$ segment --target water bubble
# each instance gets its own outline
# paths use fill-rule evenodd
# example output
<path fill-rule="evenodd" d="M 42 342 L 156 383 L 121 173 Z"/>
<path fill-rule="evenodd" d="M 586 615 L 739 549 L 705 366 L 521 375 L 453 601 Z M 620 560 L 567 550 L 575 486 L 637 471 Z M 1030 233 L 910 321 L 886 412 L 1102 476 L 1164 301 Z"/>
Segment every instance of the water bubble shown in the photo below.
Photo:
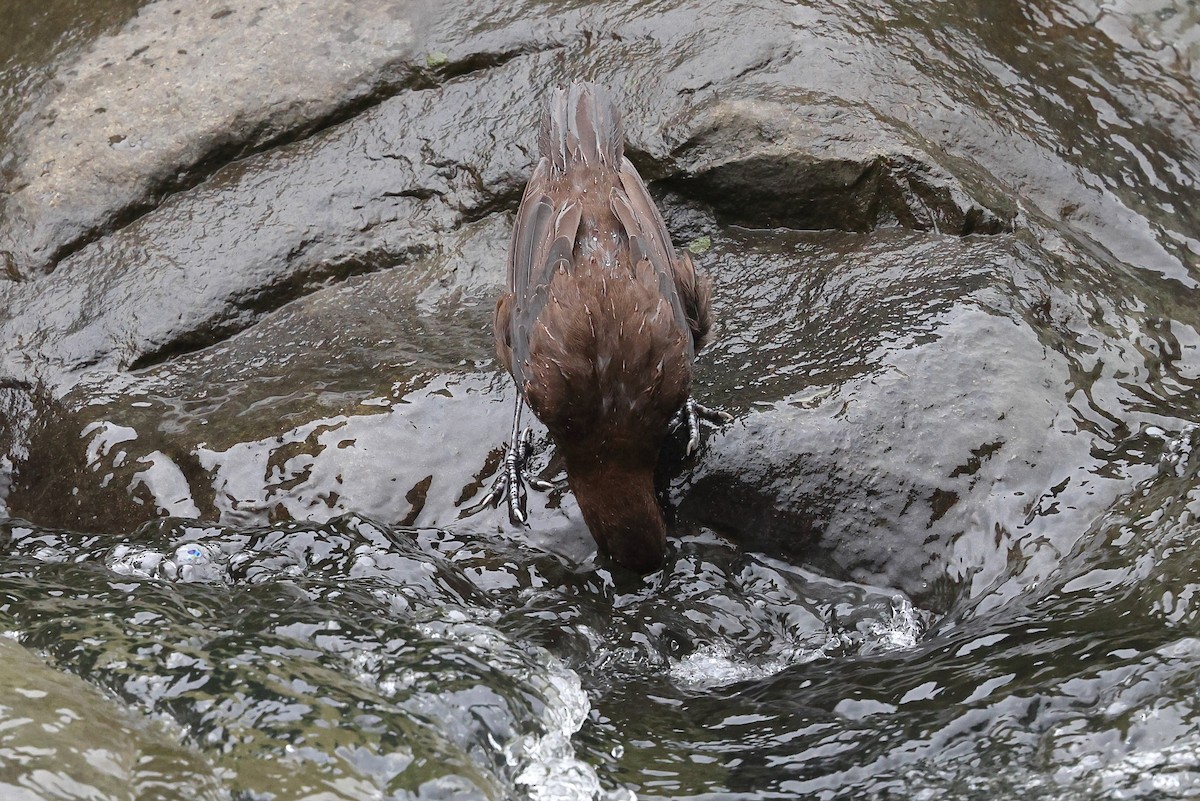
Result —
<path fill-rule="evenodd" d="M 203 564 L 211 561 L 211 554 L 208 548 L 200 544 L 192 543 L 188 543 L 177 547 L 174 558 L 176 563 L 182 565 L 188 565 Z"/>
<path fill-rule="evenodd" d="M 160 552 L 150 548 L 120 544 L 112 548 L 105 557 L 105 565 L 114 572 L 121 575 L 145 578 L 156 578 L 165 556 Z"/>
<path fill-rule="evenodd" d="M 166 580 L 211 582 L 227 580 L 225 569 L 219 558 L 219 551 L 212 546 L 202 543 L 185 543 L 178 546 L 170 558 L 164 559 L 159 568 L 159 577 Z"/>

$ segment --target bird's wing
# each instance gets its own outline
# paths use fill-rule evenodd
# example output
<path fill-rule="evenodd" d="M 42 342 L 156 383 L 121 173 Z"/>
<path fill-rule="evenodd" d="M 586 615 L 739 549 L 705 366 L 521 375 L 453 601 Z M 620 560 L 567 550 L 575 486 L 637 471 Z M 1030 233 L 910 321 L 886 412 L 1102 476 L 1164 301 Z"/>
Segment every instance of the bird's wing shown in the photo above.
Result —
<path fill-rule="evenodd" d="M 576 242 L 582 210 L 579 200 L 570 197 L 560 201 L 549 191 L 550 160 L 541 158 L 527 186 L 515 220 L 508 256 L 508 291 L 497 303 L 495 324 L 498 354 L 521 389 L 524 385 L 531 328 L 547 302 L 549 282 L 554 271 L 560 264 L 569 266 Z"/>
<path fill-rule="evenodd" d="M 653 265 L 660 278 L 662 295 L 671 299 L 680 326 L 691 331 L 692 354 L 702 346 L 711 326 L 711 283 L 706 274 L 698 273 L 689 256 L 675 253 L 663 219 L 643 182 L 628 158 L 623 160 L 619 174 L 622 192 L 613 190 L 613 209 L 629 235 L 631 256 L 634 262 L 644 258 Z"/>

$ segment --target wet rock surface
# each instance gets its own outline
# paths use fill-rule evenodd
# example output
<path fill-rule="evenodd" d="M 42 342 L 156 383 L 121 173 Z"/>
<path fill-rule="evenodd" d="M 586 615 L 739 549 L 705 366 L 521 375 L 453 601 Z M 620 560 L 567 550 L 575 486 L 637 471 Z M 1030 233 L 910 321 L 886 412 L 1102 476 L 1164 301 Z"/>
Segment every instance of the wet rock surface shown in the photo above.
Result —
<path fill-rule="evenodd" d="M 266 775 L 225 782 L 239 791 L 305 798 L 320 782 L 316 765 L 338 753 L 335 797 L 531 796 L 579 774 L 582 798 L 634 787 L 642 796 L 952 791 L 990 759 L 1027 766 L 988 787 L 1008 797 L 1050 780 L 1035 763 L 1045 749 L 1091 754 L 1113 728 L 1101 712 L 1053 700 L 1081 681 L 1110 708 L 1174 708 L 1172 723 L 1145 723 L 1095 770 L 1072 768 L 1070 782 L 1150 798 L 1134 767 L 1148 753 L 1180 783 L 1196 772 L 1169 744 L 1198 741 L 1194 703 L 1171 693 L 1197 665 L 1190 560 L 1200 252 L 1198 94 L 1182 6 L 1114 8 L 1080 1 L 958 9 L 868 1 L 746 6 L 671 1 L 630 13 L 622 4 L 161 3 L 27 9 L 12 53 L 1 50 L 0 490 L 3 620 L 53 663 L 191 729 L 194 744 Z M 629 153 L 658 196 L 674 238 L 713 274 L 719 331 L 703 357 L 695 394 L 737 416 L 693 457 L 667 460 L 676 536 L 667 568 L 644 584 L 601 567 L 543 431 L 535 467 L 560 488 L 534 497 L 529 529 L 516 531 L 499 511 L 474 509 L 499 467 L 514 393 L 492 357 L 491 311 L 547 88 L 578 76 L 607 83 L 626 112 Z M 323 712 L 296 713 L 312 749 L 287 752 L 287 722 L 260 722 L 202 651 L 216 649 L 258 679 L 272 709 L 298 708 L 309 693 L 276 684 L 254 653 L 286 640 L 282 674 L 365 721 L 358 735 L 322 740 Z M 115 610 L 132 586 L 155 615 L 69 634 L 90 607 Z M 1109 654 L 1128 648 L 1111 666 L 1037 668 L 1040 653 Z M 449 685 L 495 714 L 471 722 L 436 706 Z M 1121 606 L 1130 625 L 1102 636 L 1105 598 Z M 203 649 L 189 639 L 190 604 L 206 620 Z M 161 654 L 143 647 L 157 620 L 171 633 Z M 228 618 L 231 599 L 280 617 Z M 421 744 L 401 756 L 388 738 L 397 726 Z M 56 592 L 71 597 L 62 618 L 40 613 Z M 282 756 L 306 767 L 293 776 L 265 767 Z M 111 635 L 116 656 L 98 662 L 94 644 Z M 188 675 L 174 696 L 152 677 Z M 1095 741 L 1063 739 L 1072 725 L 1094 733 Z M 361 687 L 332 676 L 356 664 Z M 1041 721 L 1027 737 L 1012 727 L 1029 716 Z"/>
<path fill-rule="evenodd" d="M 959 234 L 1010 232 L 1015 208 L 1001 197 L 974 199 L 956 178 L 934 161 L 937 155 L 905 140 L 910 134 L 865 108 L 846 104 L 833 97 L 806 97 L 802 94 L 736 99 L 736 88 L 700 110 L 683 130 L 670 130 L 678 177 L 673 182 L 682 192 L 707 202 L 723 223 L 759 228 L 830 229 L 865 231 L 894 226 Z M 996 210 L 980 205 L 985 202 L 998 206 Z"/>
<path fill-rule="evenodd" d="M 0 248 L 12 252 L 21 273 L 31 275 L 52 270 L 65 255 L 132 220 L 171 193 L 201 181 L 209 171 L 240 156 L 311 133 L 397 85 L 414 80 L 417 3 L 402 9 L 387 3 L 352 3 L 326 14 L 323 6 L 301 2 L 269 6 L 220 2 L 145 4 L 124 27 L 99 39 L 60 75 L 23 134 L 15 135 Z"/>

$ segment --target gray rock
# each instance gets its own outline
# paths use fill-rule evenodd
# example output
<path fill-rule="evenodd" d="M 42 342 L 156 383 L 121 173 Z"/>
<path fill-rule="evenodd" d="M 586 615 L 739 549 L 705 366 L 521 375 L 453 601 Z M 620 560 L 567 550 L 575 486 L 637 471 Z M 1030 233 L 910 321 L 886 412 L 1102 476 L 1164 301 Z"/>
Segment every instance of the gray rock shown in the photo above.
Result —
<path fill-rule="evenodd" d="M 706 200 L 723 220 L 737 225 L 863 231 L 895 226 L 963 235 L 977 232 L 991 234 L 1011 230 L 1016 206 L 998 197 L 975 200 L 951 173 L 936 162 L 936 153 L 924 152 L 904 139 L 904 133 L 863 107 L 855 107 L 831 97 L 785 96 L 714 100 L 683 127 L 670 130 L 679 177 L 670 181 L 680 192 Z"/>
<path fill-rule="evenodd" d="M 512 162 L 520 160 L 516 119 L 505 147 L 492 147 L 466 120 L 486 112 L 486 100 L 472 84 L 460 84 L 444 89 L 402 95 L 304 141 L 231 164 L 194 189 L 174 196 L 131 224 L 64 259 L 54 273 L 39 280 L 0 287 L 14 312 L 3 324 L 10 352 L 58 374 L 96 366 L 117 370 L 144 367 L 170 355 L 211 344 L 250 325 L 262 315 L 331 281 L 409 261 L 437 246 L 438 237 L 506 197 L 518 194 L 522 184 Z"/>
<path fill-rule="evenodd" d="M 465 514 L 497 469 L 512 390 L 490 359 L 489 304 L 499 281 L 509 217 L 528 173 L 546 86 L 584 75 L 608 82 L 626 112 L 630 155 L 659 191 L 674 232 L 717 277 L 720 326 L 696 394 L 739 413 L 740 420 L 675 472 L 680 519 L 933 600 L 1002 583 L 1038 582 L 1071 549 L 1104 507 L 1144 475 L 1140 463 L 1107 456 L 1138 443 L 1138 426 L 1176 414 L 1160 391 L 1190 334 L 1155 319 L 1200 323 L 1179 290 L 1193 285 L 1195 219 L 1161 210 L 1189 187 L 1192 108 L 1167 91 L 1139 99 L 1100 81 L 1068 52 L 1018 49 L 1039 38 L 997 34 L 995 22 L 966 20 L 947 41 L 925 41 L 937 10 L 879 2 L 867 17 L 832 3 L 804 7 L 665 4 L 632 16 L 618 3 L 555 7 L 534 21 L 510 5 L 287 4 L 269 9 L 162 1 L 58 67 L 56 89 L 9 127 L 16 152 L 0 222 L 3 271 L 26 280 L 0 282 L 1 495 L 9 513 L 67 527 L 120 530 L 155 515 L 201 516 L 243 525 L 360 511 L 385 521 L 507 532 L 578 559 L 590 548 L 568 492 L 538 496 L 530 534 L 513 534 L 498 513 Z M 1153 118 L 1141 177 L 1107 148 L 1070 144 L 1109 141 L 1111 122 L 1089 104 L 1098 97 L 1122 120 Z M 1045 108 L 1031 87 L 1054 92 L 1062 108 Z M 552 454 L 542 451 L 538 467 L 556 476 Z"/>
<path fill-rule="evenodd" d="M 413 25 L 420 3 L 363 2 L 330 7 L 301 0 L 266 5 L 230 0 L 191 3 L 168 1 L 148 4 L 120 31 L 98 38 L 84 54 L 58 74 L 56 91 L 38 108 L 33 120 L 10 137 L 15 162 L 2 212 L 0 250 L 11 252 L 19 274 L 31 276 L 51 271 L 65 255 L 137 218 L 171 192 L 193 185 L 224 164 L 252 152 L 290 140 L 299 139 L 415 78 L 418 35 Z"/>

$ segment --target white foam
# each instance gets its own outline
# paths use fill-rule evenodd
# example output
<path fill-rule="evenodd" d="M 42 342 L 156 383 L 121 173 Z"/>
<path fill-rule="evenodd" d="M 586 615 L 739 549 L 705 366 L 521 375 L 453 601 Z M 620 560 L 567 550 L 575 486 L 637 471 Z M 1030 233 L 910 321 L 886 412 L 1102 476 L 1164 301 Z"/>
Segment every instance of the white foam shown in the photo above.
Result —
<path fill-rule="evenodd" d="M 517 785 L 524 787 L 533 801 L 565 801 L 569 799 L 598 799 L 604 796 L 595 770 L 576 756 L 571 739 L 581 728 L 590 710 L 590 703 L 577 675 L 546 652 L 547 673 L 540 689 L 547 702 L 544 722 L 545 734 L 521 737 L 507 749 L 510 762 L 524 765 L 515 780 Z"/>
<path fill-rule="evenodd" d="M 882 619 L 865 621 L 862 627 L 864 639 L 859 649 L 861 656 L 915 648 L 924 626 L 911 602 L 901 596 L 894 596 L 892 600 L 890 616 Z"/>
<path fill-rule="evenodd" d="M 745 681 L 761 679 L 776 674 L 790 665 L 809 661 L 820 656 L 822 652 L 799 649 L 766 661 L 752 661 L 735 657 L 733 647 L 727 643 L 716 643 L 703 646 L 692 653 L 672 663 L 668 673 L 677 684 L 696 689 L 707 689 Z"/>
<path fill-rule="evenodd" d="M 1145 430 L 1146 434 L 1157 438 L 1163 441 L 1165 446 L 1160 461 L 1159 468 L 1160 472 L 1172 474 L 1179 478 L 1184 477 L 1192 457 L 1193 446 L 1192 442 L 1193 436 L 1197 428 L 1196 424 L 1188 424 L 1183 427 L 1178 434 L 1173 436 L 1153 425 Z"/>
<path fill-rule="evenodd" d="M 141 578 L 159 578 L 159 569 L 164 559 L 164 554 L 157 550 L 141 546 L 132 546 L 124 544 L 120 544 L 113 547 L 105 557 L 105 563 L 107 568 L 120 575 L 131 576 Z"/>
<path fill-rule="evenodd" d="M 678 685 L 694 689 L 709 689 L 739 682 L 763 679 L 792 666 L 850 651 L 865 655 L 915 648 L 924 627 L 919 613 L 905 597 L 895 596 L 891 601 L 891 609 L 877 617 L 860 620 L 852 631 L 829 632 L 828 638 L 818 647 L 805 646 L 794 642 L 782 643 L 770 658 L 751 659 L 737 654 L 733 644 L 726 642 L 707 644 L 679 660 L 672 660 L 668 674 Z"/>
<path fill-rule="evenodd" d="M 537 669 L 518 668 L 518 677 L 545 701 L 541 722 L 541 732 L 522 736 L 503 746 L 505 761 L 514 768 L 515 784 L 525 792 L 531 801 L 636 801 L 636 795 L 624 788 L 609 792 L 605 791 L 594 768 L 575 753 L 572 737 L 581 729 L 591 710 L 590 702 L 577 674 L 544 648 L 528 647 L 526 652 L 534 656 Z M 440 619 L 417 627 L 424 635 L 456 640 L 494 664 L 510 662 L 511 656 L 504 654 L 516 646 L 495 628 L 469 620 L 460 610 L 445 610 Z"/>
<path fill-rule="evenodd" d="M 218 581 L 223 579 L 224 569 L 219 560 L 219 551 L 214 547 L 204 543 L 188 542 L 180 545 L 169 555 L 156 549 L 136 545 L 120 544 L 111 548 L 105 557 L 106 567 L 120 575 L 171 581 Z"/>

